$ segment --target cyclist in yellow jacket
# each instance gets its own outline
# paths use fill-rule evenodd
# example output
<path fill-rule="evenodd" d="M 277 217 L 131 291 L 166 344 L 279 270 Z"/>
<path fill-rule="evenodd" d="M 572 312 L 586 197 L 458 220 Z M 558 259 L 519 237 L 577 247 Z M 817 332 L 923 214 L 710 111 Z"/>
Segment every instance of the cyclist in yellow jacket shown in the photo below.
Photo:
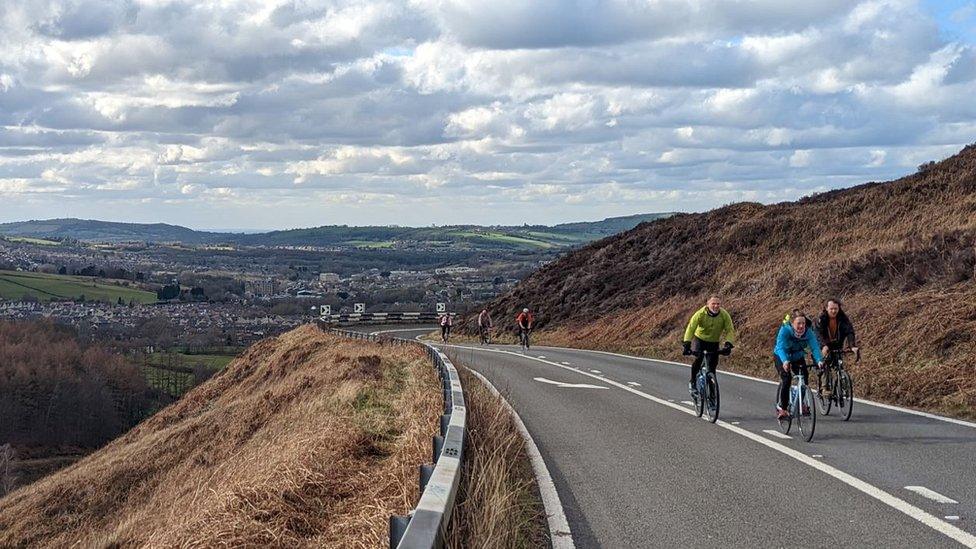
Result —
<path fill-rule="evenodd" d="M 684 334 L 683 343 L 683 355 L 698 353 L 691 369 L 691 380 L 689 384 L 689 391 L 693 392 L 696 378 L 700 371 L 704 356 L 700 351 L 708 351 L 708 367 L 710 372 L 715 373 L 718 361 L 718 354 L 729 354 L 734 346 L 735 332 L 731 316 L 726 309 L 721 308 L 721 298 L 713 295 L 708 300 L 706 305 L 694 313 L 690 319 Z M 724 336 L 725 342 L 724 348 L 720 351 L 719 346 Z"/>

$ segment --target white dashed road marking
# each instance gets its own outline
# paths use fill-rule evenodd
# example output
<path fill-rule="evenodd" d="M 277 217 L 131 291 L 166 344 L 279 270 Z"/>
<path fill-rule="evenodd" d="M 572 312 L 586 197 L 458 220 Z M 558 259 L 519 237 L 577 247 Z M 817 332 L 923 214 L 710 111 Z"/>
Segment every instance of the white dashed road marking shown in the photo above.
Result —
<path fill-rule="evenodd" d="M 775 430 L 763 430 L 762 432 L 774 437 L 782 439 L 792 439 L 792 437 Z"/>
<path fill-rule="evenodd" d="M 546 378 L 540 377 L 535 377 L 534 380 L 540 382 L 555 385 L 561 388 L 577 388 L 600 389 L 610 389 L 607 387 L 589 384 L 569 383 L 561 382 L 550 380 Z"/>
<path fill-rule="evenodd" d="M 939 503 L 950 504 L 956 504 L 959 502 L 923 486 L 905 486 L 905 489 L 918 494 L 931 500 Z"/>

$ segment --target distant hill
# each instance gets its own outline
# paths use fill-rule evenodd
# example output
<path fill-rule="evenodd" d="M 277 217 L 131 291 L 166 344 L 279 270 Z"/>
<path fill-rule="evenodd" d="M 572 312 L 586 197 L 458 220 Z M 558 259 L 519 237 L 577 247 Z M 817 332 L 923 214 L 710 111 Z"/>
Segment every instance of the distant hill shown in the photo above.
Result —
<path fill-rule="evenodd" d="M 49 239 L 58 239 L 69 238 L 85 241 L 113 242 L 130 241 L 178 242 L 195 243 L 206 242 L 220 234 L 196 231 L 185 227 L 160 223 L 149 224 L 113 222 L 70 218 L 62 219 L 36 220 L 0 224 L 0 235 Z"/>
<path fill-rule="evenodd" d="M 888 183 L 872 183 L 773 205 L 739 203 L 701 214 L 680 214 L 640 226 L 571 252 L 533 274 L 489 307 L 496 318 L 506 318 L 525 305 L 538 310 L 539 341 L 680 359 L 680 342 L 687 319 L 713 292 L 722 295 L 742 334 L 736 352 L 725 366 L 769 378 L 773 377 L 771 353 L 775 332 L 787 311 L 800 306 L 813 316 L 820 313 L 823 299 L 840 297 L 853 317 L 865 359 L 852 367 L 859 395 L 976 418 L 976 374 L 971 363 L 976 351 L 976 148 L 973 144 L 945 161 L 925 164 L 914 174 Z"/>
<path fill-rule="evenodd" d="M 257 246 L 358 246 L 376 248 L 391 247 L 398 243 L 414 243 L 426 245 L 467 245 L 476 248 L 538 249 L 579 245 L 635 227 L 642 222 L 672 215 L 665 213 L 611 218 L 602 221 L 571 223 L 552 226 L 477 226 L 473 225 L 432 227 L 365 226 L 361 227 L 327 226 L 248 234 L 199 231 L 179 226 L 159 223 L 155 224 L 121 223 L 93 220 L 67 219 L 37 220 L 0 224 L 0 236 L 49 239 L 72 239 L 94 242 L 178 242 L 188 244 L 206 244 L 227 243 Z"/>

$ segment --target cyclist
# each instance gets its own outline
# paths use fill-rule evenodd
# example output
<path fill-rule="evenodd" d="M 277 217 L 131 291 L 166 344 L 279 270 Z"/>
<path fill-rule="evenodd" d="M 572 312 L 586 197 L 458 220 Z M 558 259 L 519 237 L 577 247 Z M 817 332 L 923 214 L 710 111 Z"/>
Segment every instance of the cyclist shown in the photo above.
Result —
<path fill-rule="evenodd" d="M 787 409 L 789 405 L 789 396 L 794 367 L 808 379 L 808 368 L 805 355 L 809 351 L 816 363 L 822 368 L 823 362 L 820 346 L 816 335 L 813 329 L 808 329 L 808 319 L 802 311 L 794 309 L 786 318 L 781 326 L 777 335 L 774 351 L 774 365 L 780 377 L 776 412 L 779 419 L 790 415 Z M 809 414 L 809 410 L 800 410 L 803 415 Z"/>
<path fill-rule="evenodd" d="M 451 329 L 453 323 L 453 319 L 449 313 L 446 312 L 441 315 L 440 319 L 440 323 L 442 336 L 442 340 L 446 343 L 450 335 Z"/>
<path fill-rule="evenodd" d="M 726 309 L 721 308 L 721 298 L 713 294 L 707 301 L 706 305 L 694 313 L 691 317 L 685 331 L 683 341 L 683 354 L 687 356 L 695 352 L 708 351 L 713 354 L 708 355 L 708 365 L 709 371 L 714 373 L 717 366 L 719 347 L 720 342 L 724 336 L 725 342 L 723 354 L 729 354 L 734 346 L 735 332 L 731 316 Z M 704 354 L 698 354 L 692 365 L 689 386 L 689 392 L 694 393 L 695 381 L 699 373 L 704 358 Z"/>
<path fill-rule="evenodd" d="M 516 317 L 516 321 L 518 330 L 520 343 L 528 340 L 528 335 L 532 328 L 534 323 L 534 317 L 529 308 L 523 308 L 522 312 Z"/>
<path fill-rule="evenodd" d="M 856 345 L 855 331 L 852 323 L 842 308 L 842 303 L 837 299 L 828 299 L 818 321 L 818 333 L 822 346 L 821 352 L 828 366 L 833 366 L 835 358 L 833 351 L 843 351 L 846 342 L 852 352 L 857 353 L 859 349 Z M 830 397 L 829 386 L 825 390 L 825 396 Z M 818 372 L 818 377 L 823 375 L 823 372 Z"/>
<path fill-rule="evenodd" d="M 492 326 L 492 320 L 489 312 L 487 308 L 484 308 L 478 316 L 478 324 L 482 342 L 487 342 L 490 330 Z"/>

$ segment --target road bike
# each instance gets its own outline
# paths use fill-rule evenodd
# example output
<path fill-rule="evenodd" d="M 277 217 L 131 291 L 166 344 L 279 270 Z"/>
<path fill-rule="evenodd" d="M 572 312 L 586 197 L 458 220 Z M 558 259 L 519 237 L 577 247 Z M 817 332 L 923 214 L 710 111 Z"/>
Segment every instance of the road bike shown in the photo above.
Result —
<path fill-rule="evenodd" d="M 530 329 L 520 328 L 519 337 L 519 342 L 521 347 L 523 351 L 528 351 L 530 348 Z"/>
<path fill-rule="evenodd" d="M 804 369 L 791 361 L 790 365 L 793 375 L 793 382 L 790 388 L 790 397 L 787 416 L 777 418 L 780 429 L 784 434 L 789 434 L 794 421 L 797 425 L 798 431 L 803 439 L 808 442 L 812 440 L 815 430 L 817 413 L 812 390 L 808 387 L 806 377 L 802 373 Z"/>
<path fill-rule="evenodd" d="M 716 374 L 709 365 L 712 359 L 717 361 L 717 356 L 724 353 L 718 352 L 704 350 L 700 351 L 691 351 L 692 355 L 703 358 L 701 366 L 692 393 L 698 418 L 705 414 L 710 423 L 715 423 L 719 417 L 720 399 L 720 392 Z"/>
<path fill-rule="evenodd" d="M 480 342 L 483 346 L 491 343 L 491 332 L 490 327 L 482 326 L 479 327 L 480 335 Z"/>
<path fill-rule="evenodd" d="M 855 354 L 855 362 L 859 361 L 860 353 L 844 349 L 846 350 L 831 350 L 829 362 L 818 377 L 817 398 L 818 408 L 823 415 L 828 415 L 835 406 L 844 421 L 848 421 L 852 413 L 854 402 L 853 382 L 844 367 L 844 354 Z"/>

